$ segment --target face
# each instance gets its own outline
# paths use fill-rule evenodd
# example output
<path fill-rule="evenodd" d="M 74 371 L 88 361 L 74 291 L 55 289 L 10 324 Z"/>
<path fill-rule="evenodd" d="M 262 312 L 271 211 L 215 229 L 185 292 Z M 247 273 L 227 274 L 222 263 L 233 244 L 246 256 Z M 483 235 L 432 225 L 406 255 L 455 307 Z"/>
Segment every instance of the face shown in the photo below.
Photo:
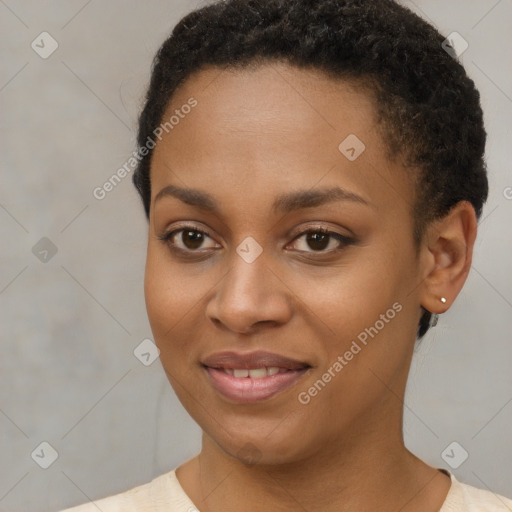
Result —
<path fill-rule="evenodd" d="M 403 394 L 420 313 L 417 288 L 420 271 L 413 241 L 413 186 L 401 164 L 390 162 L 370 95 L 343 81 L 334 81 L 317 72 L 301 70 L 282 64 L 269 64 L 253 69 L 226 71 L 208 67 L 190 77 L 175 94 L 163 121 L 176 117 L 155 148 L 151 168 L 152 193 L 145 287 L 148 315 L 164 369 L 183 406 L 223 452 L 243 460 L 250 448 L 260 461 L 274 464 L 300 460 L 323 452 L 327 456 L 355 433 L 384 435 L 401 430 L 401 403 L 396 397 Z"/>

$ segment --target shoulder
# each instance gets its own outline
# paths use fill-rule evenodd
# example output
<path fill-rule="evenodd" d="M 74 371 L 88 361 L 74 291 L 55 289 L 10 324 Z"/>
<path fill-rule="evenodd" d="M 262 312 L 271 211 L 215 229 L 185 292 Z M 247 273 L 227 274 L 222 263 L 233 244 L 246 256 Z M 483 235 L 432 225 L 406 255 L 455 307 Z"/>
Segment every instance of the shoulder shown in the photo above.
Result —
<path fill-rule="evenodd" d="M 442 508 L 439 512 L 512 512 L 512 500 L 488 490 L 480 489 L 458 481 L 453 474 L 449 473 L 452 484 Z"/>
<path fill-rule="evenodd" d="M 62 512 L 98 512 L 99 509 L 103 512 L 128 512 L 126 511 L 162 512 L 172 510 L 178 512 L 199 512 L 184 491 L 176 477 L 175 470 L 157 477 L 148 483 L 138 486 L 124 492 L 61 511 Z"/>

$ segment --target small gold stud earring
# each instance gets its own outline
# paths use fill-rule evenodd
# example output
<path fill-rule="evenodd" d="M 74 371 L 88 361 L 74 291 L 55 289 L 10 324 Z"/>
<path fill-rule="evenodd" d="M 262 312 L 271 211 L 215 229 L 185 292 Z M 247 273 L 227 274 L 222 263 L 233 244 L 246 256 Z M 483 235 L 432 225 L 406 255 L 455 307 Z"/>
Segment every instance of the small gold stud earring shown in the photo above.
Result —
<path fill-rule="evenodd" d="M 444 305 L 447 301 L 448 300 L 444 297 L 441 297 L 440 300 Z"/>

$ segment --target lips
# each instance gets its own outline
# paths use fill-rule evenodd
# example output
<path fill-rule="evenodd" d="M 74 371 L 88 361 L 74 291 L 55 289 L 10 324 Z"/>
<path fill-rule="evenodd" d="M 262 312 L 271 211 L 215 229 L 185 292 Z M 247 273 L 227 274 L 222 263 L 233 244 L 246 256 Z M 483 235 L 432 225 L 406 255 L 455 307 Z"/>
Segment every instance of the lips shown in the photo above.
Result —
<path fill-rule="evenodd" d="M 214 388 L 225 397 L 235 402 L 248 403 L 255 402 L 267 399 L 281 392 L 295 384 L 307 371 L 311 367 L 308 363 L 295 360 L 291 358 L 268 352 L 259 351 L 243 354 L 232 352 L 224 352 L 211 355 L 204 359 L 202 363 Z"/>

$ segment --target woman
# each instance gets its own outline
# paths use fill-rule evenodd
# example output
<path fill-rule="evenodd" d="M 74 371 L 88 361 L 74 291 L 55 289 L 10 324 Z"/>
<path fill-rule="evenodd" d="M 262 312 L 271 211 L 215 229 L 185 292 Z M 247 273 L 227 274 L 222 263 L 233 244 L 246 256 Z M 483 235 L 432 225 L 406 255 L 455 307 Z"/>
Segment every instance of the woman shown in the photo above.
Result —
<path fill-rule="evenodd" d="M 157 54 L 144 109 L 139 119 L 139 165 L 134 176 L 149 222 L 145 291 L 148 315 L 164 370 L 181 402 L 203 431 L 201 453 L 174 470 L 130 491 L 79 507 L 72 511 L 253 511 L 260 510 L 449 512 L 512 510 L 512 500 L 458 482 L 451 473 L 430 466 L 405 449 L 402 433 L 403 401 L 414 345 L 452 304 L 468 277 L 479 219 L 488 189 L 484 160 L 485 135 L 478 91 L 435 28 L 391 0 L 228 0 L 199 9 L 182 19 Z"/>

